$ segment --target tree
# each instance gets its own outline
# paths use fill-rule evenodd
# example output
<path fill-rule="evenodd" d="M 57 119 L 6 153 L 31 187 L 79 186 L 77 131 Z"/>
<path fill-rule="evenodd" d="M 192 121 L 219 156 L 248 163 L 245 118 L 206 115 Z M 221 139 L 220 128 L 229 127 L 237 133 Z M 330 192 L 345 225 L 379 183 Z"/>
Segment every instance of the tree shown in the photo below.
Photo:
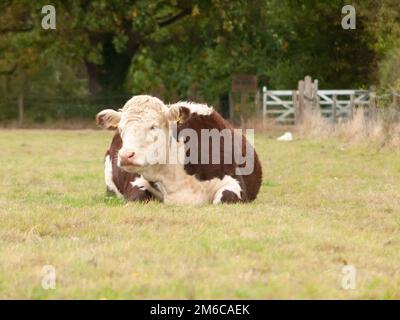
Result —
<path fill-rule="evenodd" d="M 52 37 L 55 46 L 65 54 L 82 61 L 86 67 L 89 79 L 89 88 L 92 93 L 97 93 L 102 90 L 107 91 L 121 90 L 123 85 L 133 57 L 148 40 L 154 32 L 161 28 L 165 28 L 191 14 L 192 6 L 192 1 L 136 1 L 117 0 L 111 1 L 102 0 L 96 1 L 76 0 L 67 2 L 59 1 L 57 7 L 58 23 L 57 30 Z"/>
<path fill-rule="evenodd" d="M 367 87 L 374 67 L 375 54 L 369 45 L 371 37 L 366 28 L 364 21 L 358 21 L 357 30 L 344 30 L 341 26 L 343 1 L 306 1 L 252 0 L 248 1 L 220 1 L 217 6 L 196 6 L 196 14 L 169 29 L 175 37 L 168 38 L 168 43 L 162 42 L 148 43 L 136 57 L 131 68 L 129 86 L 142 92 L 163 84 L 168 91 L 177 90 L 179 97 L 186 97 L 191 84 L 195 83 L 198 89 L 207 100 L 215 101 L 221 93 L 229 93 L 232 74 L 239 73 L 251 73 L 257 75 L 261 85 L 267 85 L 271 88 L 296 88 L 298 80 L 309 74 L 320 80 L 322 86 L 326 88 Z"/>
<path fill-rule="evenodd" d="M 374 35 L 371 28 L 377 23 L 371 15 L 364 19 L 360 8 L 372 11 L 365 6 L 358 5 L 357 30 L 344 30 L 341 26 L 343 0 L 308 1 L 246 0 L 162 0 L 154 1 L 102 0 L 92 1 L 86 0 L 52 1 L 57 13 L 57 30 L 44 30 L 40 28 L 41 8 L 47 1 L 20 0 L 16 1 L 3 1 L 1 5 L 5 23 L 0 23 L 0 71 L 13 72 L 14 63 L 25 65 L 25 70 L 42 69 L 52 63 L 51 72 L 63 64 L 75 70 L 83 67 L 87 71 L 89 91 L 94 94 L 126 91 L 139 93 L 162 87 L 171 95 L 173 91 L 181 97 L 186 97 L 191 86 L 195 85 L 205 98 L 215 100 L 221 94 L 229 91 L 232 73 L 253 73 L 258 75 L 261 84 L 265 84 L 272 88 L 295 88 L 298 80 L 309 74 L 320 80 L 323 87 L 357 87 L 368 86 L 375 69 L 375 62 L 378 52 L 370 43 L 387 29 L 395 27 L 396 17 L 391 15 L 392 24 L 381 28 L 381 32 Z M 394 5 L 395 0 L 383 1 Z M 377 1 L 365 0 L 370 4 Z"/>
<path fill-rule="evenodd" d="M 387 90 L 387 89 L 400 91 L 400 8 L 398 0 L 383 0 L 379 1 L 371 0 L 365 0 L 359 5 L 361 17 L 366 23 L 368 31 L 372 37 L 370 43 L 370 47 L 375 51 L 378 64 L 377 72 L 378 78 L 378 83 L 382 89 Z"/>
<path fill-rule="evenodd" d="M 29 1 L 23 0 L 19 2 L 7 1 L 3 3 L 2 8 L 14 23 L 6 24 L 0 30 L 0 34 L 9 33 L 27 32 L 35 30 L 35 34 L 39 36 L 38 41 L 45 46 L 44 50 L 61 55 L 65 58 L 75 60 L 76 63 L 83 62 L 86 67 L 89 79 L 89 88 L 92 93 L 96 93 L 103 89 L 107 91 L 120 89 L 123 84 L 133 56 L 150 35 L 160 28 L 164 28 L 178 21 L 191 13 L 192 7 L 191 1 L 175 0 L 157 2 L 116 0 L 111 2 L 106 0 L 92 1 L 85 0 L 63 1 L 53 1 L 57 14 L 57 29 L 53 31 L 40 30 L 40 19 L 38 13 L 43 5 L 48 4 L 44 1 Z M 20 8 L 24 8 L 24 20 L 19 17 Z"/>

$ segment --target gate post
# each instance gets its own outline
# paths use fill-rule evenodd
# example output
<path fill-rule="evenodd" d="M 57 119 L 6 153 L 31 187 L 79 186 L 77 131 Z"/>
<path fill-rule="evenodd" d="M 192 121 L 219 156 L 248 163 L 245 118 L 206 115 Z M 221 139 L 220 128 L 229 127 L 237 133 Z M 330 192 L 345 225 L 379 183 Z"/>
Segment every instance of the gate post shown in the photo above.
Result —
<path fill-rule="evenodd" d="M 353 94 L 351 94 L 350 99 L 350 119 L 353 119 L 354 115 L 355 103 L 355 95 Z"/>
<path fill-rule="evenodd" d="M 335 93 L 332 98 L 333 102 L 332 109 L 332 120 L 334 125 L 336 125 L 337 117 L 337 96 Z"/>
<path fill-rule="evenodd" d="M 296 114 L 297 116 L 295 121 L 297 126 L 299 124 L 303 121 L 304 114 L 305 104 L 304 98 L 305 90 L 305 82 L 302 80 L 300 80 L 298 84 L 298 91 L 296 95 L 296 100 L 297 110 Z"/>
<path fill-rule="evenodd" d="M 313 89 L 314 107 L 314 111 L 318 111 L 316 112 L 320 113 L 320 102 L 318 92 L 319 87 L 319 83 L 317 79 L 314 80 Z"/>
<path fill-rule="evenodd" d="M 300 122 L 300 117 L 299 104 L 299 100 L 298 93 L 295 89 L 293 92 L 292 90 L 292 99 L 294 111 L 294 117 L 295 125 L 298 125 Z"/>
<path fill-rule="evenodd" d="M 263 86 L 262 91 L 262 111 L 263 119 L 265 119 L 267 114 L 267 87 L 265 86 Z"/>

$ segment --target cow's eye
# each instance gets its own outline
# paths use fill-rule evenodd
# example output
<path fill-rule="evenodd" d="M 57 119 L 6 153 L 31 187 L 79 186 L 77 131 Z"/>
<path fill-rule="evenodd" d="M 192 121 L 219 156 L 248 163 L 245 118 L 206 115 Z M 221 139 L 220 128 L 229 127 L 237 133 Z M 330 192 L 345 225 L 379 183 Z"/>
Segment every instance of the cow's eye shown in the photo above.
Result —
<path fill-rule="evenodd" d="M 156 125 L 152 125 L 150 128 L 150 130 L 154 130 L 158 128 L 158 126 Z"/>

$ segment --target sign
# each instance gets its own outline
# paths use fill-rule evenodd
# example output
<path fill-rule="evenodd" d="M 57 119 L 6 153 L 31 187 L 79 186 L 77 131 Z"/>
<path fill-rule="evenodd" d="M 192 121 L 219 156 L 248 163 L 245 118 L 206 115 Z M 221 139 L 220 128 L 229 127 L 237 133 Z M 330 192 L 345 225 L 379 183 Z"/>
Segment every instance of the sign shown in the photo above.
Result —
<path fill-rule="evenodd" d="M 257 87 L 257 77 L 256 75 L 246 74 L 236 74 L 238 75 L 233 75 L 232 80 L 232 92 L 256 92 L 258 88 Z"/>

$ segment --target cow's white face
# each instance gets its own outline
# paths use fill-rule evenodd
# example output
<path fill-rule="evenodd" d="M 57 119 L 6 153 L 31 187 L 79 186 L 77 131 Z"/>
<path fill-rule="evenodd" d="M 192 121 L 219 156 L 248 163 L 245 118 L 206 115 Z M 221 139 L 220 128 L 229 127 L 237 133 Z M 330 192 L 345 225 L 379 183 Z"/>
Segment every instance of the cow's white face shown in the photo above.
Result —
<path fill-rule="evenodd" d="M 136 170 L 153 164 L 162 163 L 168 141 L 168 121 L 165 113 L 150 108 L 141 112 L 137 112 L 133 106 L 122 112 L 120 121 L 118 127 L 123 143 L 122 147 L 118 155 L 118 165 L 127 171 Z"/>
<path fill-rule="evenodd" d="M 141 172 L 152 165 L 165 162 L 168 156 L 169 136 L 169 121 L 175 120 L 179 114 L 179 109 L 171 108 L 167 107 L 162 101 L 155 97 L 142 95 L 143 96 L 136 96 L 129 100 L 119 112 L 109 109 L 101 111 L 96 118 L 98 123 L 107 128 L 118 128 L 122 139 L 122 147 L 118 154 L 118 165 L 125 170 L 129 172 Z"/>

